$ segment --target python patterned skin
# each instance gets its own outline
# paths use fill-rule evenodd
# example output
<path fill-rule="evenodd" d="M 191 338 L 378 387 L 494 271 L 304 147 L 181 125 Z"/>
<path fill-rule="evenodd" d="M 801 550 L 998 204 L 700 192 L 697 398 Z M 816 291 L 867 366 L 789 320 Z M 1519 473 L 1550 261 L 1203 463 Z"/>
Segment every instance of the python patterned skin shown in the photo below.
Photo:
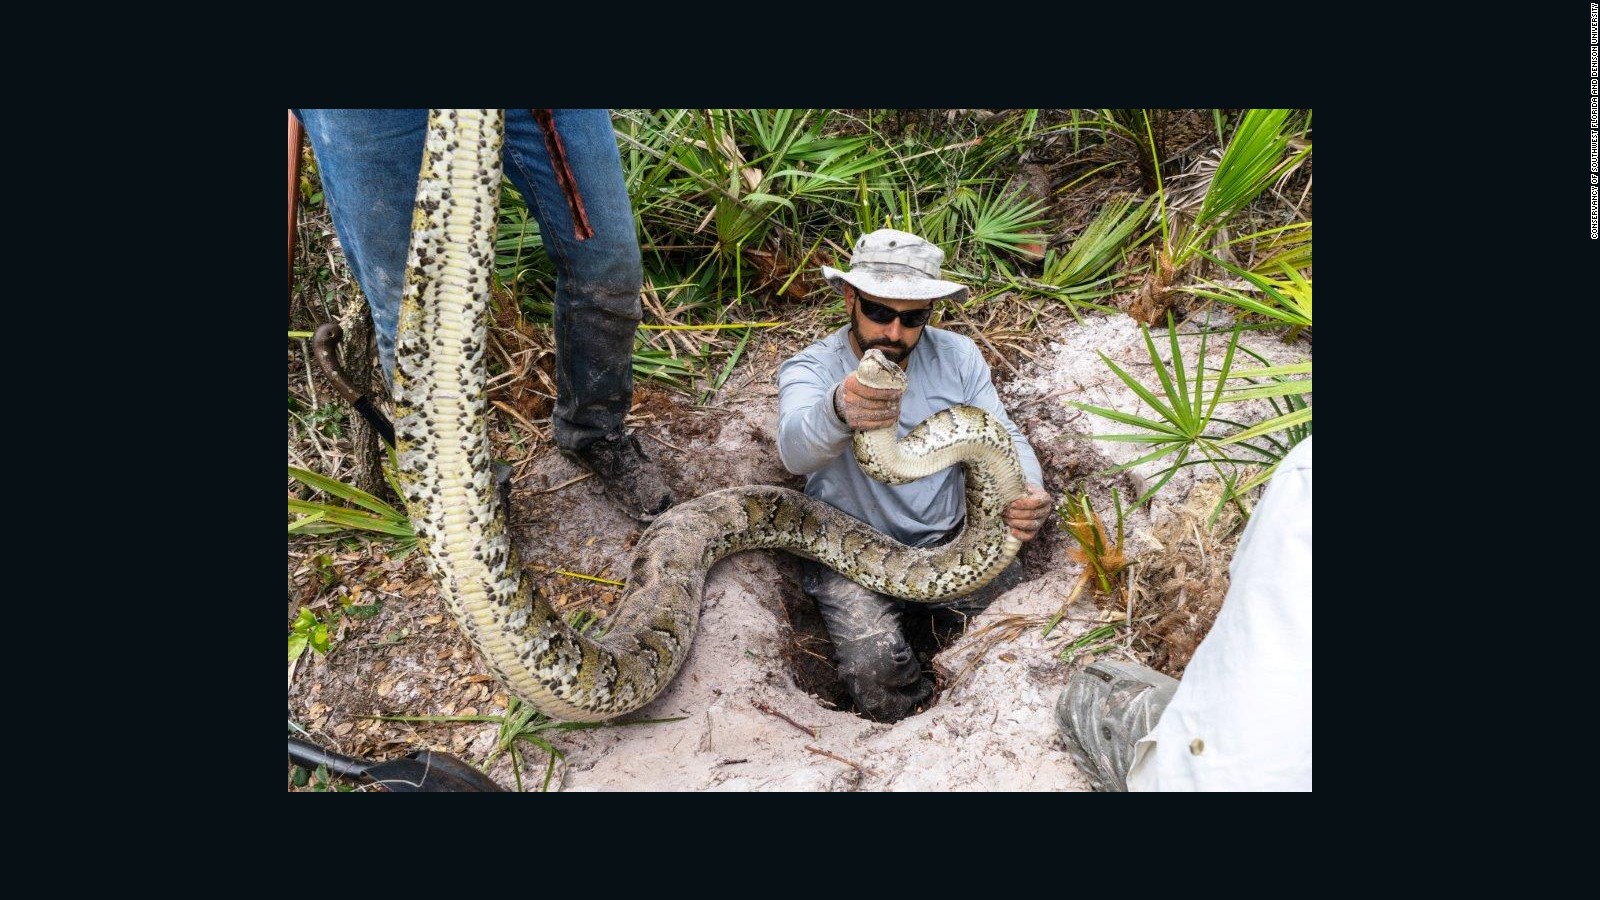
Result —
<path fill-rule="evenodd" d="M 502 110 L 432 110 L 419 184 L 397 344 L 396 427 L 401 486 L 431 572 L 450 610 L 498 679 L 515 695 L 554 719 L 601 722 L 641 708 L 662 692 L 685 661 L 694 637 L 707 573 L 720 558 L 742 550 L 772 548 L 816 559 L 875 591 L 917 601 L 949 600 L 980 588 L 1009 564 L 1021 546 L 1001 520 L 1006 504 L 1025 493 L 1025 482 L 1010 435 L 995 418 L 973 407 L 958 407 L 930 417 L 897 442 L 893 426 L 854 436 L 857 457 L 871 475 L 899 484 L 960 462 L 967 466 L 965 525 L 957 540 L 933 549 L 912 549 L 799 492 L 773 486 L 730 487 L 679 504 L 660 516 L 638 541 L 626 591 L 603 639 L 591 639 L 570 628 L 534 588 L 513 548 L 491 475 L 491 452 L 486 427 L 486 333 L 500 183 L 504 115 Z M 857 378 L 873 387 L 903 384 L 905 375 L 873 349 L 863 358 Z"/>

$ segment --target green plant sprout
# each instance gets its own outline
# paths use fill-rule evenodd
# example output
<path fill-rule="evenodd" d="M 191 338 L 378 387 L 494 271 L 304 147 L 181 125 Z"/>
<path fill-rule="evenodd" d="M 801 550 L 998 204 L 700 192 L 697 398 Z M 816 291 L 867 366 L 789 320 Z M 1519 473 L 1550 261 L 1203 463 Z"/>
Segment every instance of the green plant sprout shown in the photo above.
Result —
<path fill-rule="evenodd" d="M 319 654 L 328 654 L 330 647 L 329 625 L 307 608 L 301 608 L 288 636 L 288 664 L 292 666 L 308 648 Z"/>
<path fill-rule="evenodd" d="M 1086 585 L 1096 580 L 1101 594 L 1110 595 L 1113 590 L 1112 583 L 1129 564 L 1125 554 L 1124 525 L 1124 512 L 1118 492 L 1113 488 L 1113 500 L 1116 512 L 1115 542 L 1108 540 L 1103 520 L 1093 508 L 1087 492 L 1076 496 L 1069 491 L 1057 512 L 1062 526 L 1077 545 L 1068 549 L 1068 556 L 1083 567 L 1077 582 L 1054 616 L 1044 626 L 1042 636 L 1047 637 L 1065 615 L 1067 609 Z"/>

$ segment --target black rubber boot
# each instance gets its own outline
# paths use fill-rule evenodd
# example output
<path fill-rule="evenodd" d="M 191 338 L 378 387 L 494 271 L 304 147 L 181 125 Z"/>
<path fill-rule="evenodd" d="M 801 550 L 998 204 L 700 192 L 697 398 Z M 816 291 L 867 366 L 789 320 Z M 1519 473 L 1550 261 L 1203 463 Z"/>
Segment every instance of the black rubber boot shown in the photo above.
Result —
<path fill-rule="evenodd" d="M 665 482 L 656 463 L 644 453 L 636 436 L 630 433 L 618 438 L 603 438 L 573 451 L 562 450 L 562 454 L 598 476 L 607 495 L 629 515 L 641 522 L 649 522 L 674 504 L 674 497 Z"/>

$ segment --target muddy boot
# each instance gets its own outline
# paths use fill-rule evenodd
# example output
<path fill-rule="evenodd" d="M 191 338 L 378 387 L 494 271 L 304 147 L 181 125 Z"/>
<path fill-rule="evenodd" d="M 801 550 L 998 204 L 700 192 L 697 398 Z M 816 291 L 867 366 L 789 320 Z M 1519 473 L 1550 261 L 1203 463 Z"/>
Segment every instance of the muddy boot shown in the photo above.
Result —
<path fill-rule="evenodd" d="M 1127 791 L 1126 781 L 1136 743 L 1153 729 L 1180 682 L 1143 665 L 1114 661 L 1096 661 L 1071 676 L 1054 709 L 1067 749 L 1097 791 Z"/>
<path fill-rule="evenodd" d="M 561 450 L 562 454 L 598 476 L 607 495 L 627 513 L 640 522 L 649 522 L 674 504 L 674 499 L 655 462 L 644 454 L 635 435 L 630 433 L 618 438 L 602 438 L 574 451 Z"/>
<path fill-rule="evenodd" d="M 862 640 L 835 641 L 835 663 L 839 675 L 862 717 L 879 722 L 895 722 L 914 714 L 928 702 L 934 690 L 934 681 L 923 675 L 920 662 L 904 637 L 896 633 L 880 635 Z"/>
<path fill-rule="evenodd" d="M 927 703 L 933 692 L 934 682 L 923 675 L 922 666 L 906 637 L 903 619 L 905 602 L 873 592 L 820 563 L 806 559 L 801 563 L 802 589 L 815 600 L 833 646 L 832 660 L 840 679 L 863 717 L 882 722 L 894 722 L 913 714 Z"/>

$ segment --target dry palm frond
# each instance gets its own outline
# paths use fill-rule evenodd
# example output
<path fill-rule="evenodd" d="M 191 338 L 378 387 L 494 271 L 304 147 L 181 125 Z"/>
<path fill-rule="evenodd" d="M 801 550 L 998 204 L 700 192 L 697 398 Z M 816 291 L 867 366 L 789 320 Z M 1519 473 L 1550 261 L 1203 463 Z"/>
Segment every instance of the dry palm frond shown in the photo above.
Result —
<path fill-rule="evenodd" d="M 1068 557 L 1084 567 L 1077 582 L 1057 612 L 1045 625 L 1043 635 L 1048 636 L 1084 587 L 1097 580 L 1100 593 L 1109 596 L 1113 591 L 1112 583 L 1127 566 L 1120 495 L 1113 488 L 1113 499 L 1117 513 L 1116 538 L 1114 542 L 1108 539 L 1103 521 L 1093 508 L 1087 492 L 1076 497 L 1069 492 L 1059 515 L 1063 527 L 1078 545 L 1067 549 Z"/>
<path fill-rule="evenodd" d="M 1135 637 L 1146 638 L 1155 649 L 1147 664 L 1179 678 L 1202 639 L 1210 630 L 1229 587 L 1228 565 L 1239 536 L 1239 517 L 1232 508 L 1224 505 L 1218 522 L 1208 528 L 1207 521 L 1226 489 L 1220 481 L 1197 481 L 1183 504 L 1174 507 L 1172 516 L 1155 527 L 1153 534 L 1162 550 L 1141 562 L 1140 579 L 1150 593 L 1144 602 Z"/>
<path fill-rule="evenodd" d="M 1153 260 L 1151 270 L 1128 309 L 1129 316 L 1146 325 L 1156 325 L 1166 318 L 1172 309 L 1178 293 L 1174 285 L 1176 270 L 1173 258 L 1166 249 L 1152 247 Z"/>
<path fill-rule="evenodd" d="M 1190 222 L 1203 204 L 1223 155 L 1223 149 L 1217 146 L 1199 157 L 1182 173 L 1173 177 L 1168 188 L 1167 201 L 1169 214 L 1185 216 Z"/>
<path fill-rule="evenodd" d="M 1068 549 L 1068 557 L 1083 564 L 1097 576 L 1102 593 L 1110 593 L 1112 581 L 1127 564 L 1124 549 L 1124 539 L 1120 495 L 1113 488 L 1113 495 L 1118 515 L 1116 542 L 1108 540 L 1103 522 L 1092 506 L 1087 493 L 1075 498 L 1069 494 L 1067 506 L 1062 513 L 1062 523 L 1079 546 Z"/>
<path fill-rule="evenodd" d="M 1007 614 L 1000 617 L 972 633 L 963 650 L 967 655 L 967 661 L 959 671 L 947 679 L 946 691 L 952 691 L 962 683 L 989 654 L 990 650 L 999 643 L 1014 641 L 1031 629 L 1038 627 L 1046 621 L 1043 616 L 1024 614 Z M 941 671 L 940 675 L 948 675 L 948 671 Z"/>

